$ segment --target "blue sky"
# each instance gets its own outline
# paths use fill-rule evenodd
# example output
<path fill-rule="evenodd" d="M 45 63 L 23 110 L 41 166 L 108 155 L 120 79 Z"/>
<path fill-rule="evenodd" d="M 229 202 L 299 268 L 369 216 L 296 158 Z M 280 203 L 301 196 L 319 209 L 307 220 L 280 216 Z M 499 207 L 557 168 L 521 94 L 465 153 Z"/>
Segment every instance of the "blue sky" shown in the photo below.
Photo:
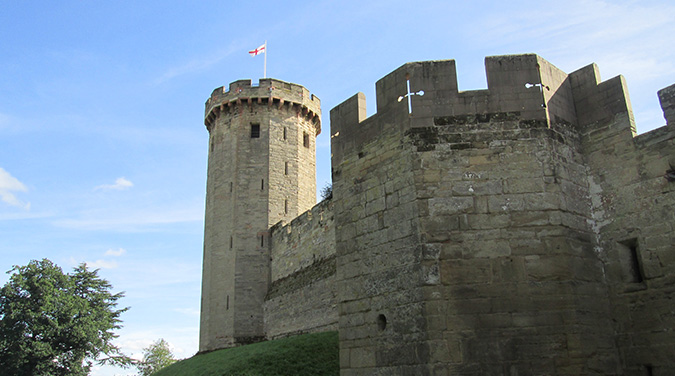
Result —
<path fill-rule="evenodd" d="M 100 269 L 100 275 L 112 283 L 115 290 L 127 292 L 121 304 L 129 307 L 117 343 L 128 353 L 139 357 L 141 349 L 160 337 L 169 341 L 180 358 L 197 352 L 206 163 L 208 134 L 203 124 L 204 103 L 213 89 L 242 78 L 259 79 L 263 71 L 263 56 L 252 58 L 246 52 L 268 40 L 268 76 L 304 85 L 323 101 L 323 131 L 317 142 L 317 176 L 319 188 L 330 180 L 329 110 L 360 90 L 367 95 L 369 115 L 375 111 L 374 82 L 407 61 L 456 59 L 461 90 L 485 88 L 484 56 L 535 52 L 568 73 L 596 61 L 604 80 L 623 73 L 627 80 L 640 134 L 665 124 L 655 92 L 675 82 L 675 5 L 670 1 L 600 1 L 596 0 L 538 1 L 311 1 L 200 2 L 80 1 L 29 1 L 7 0 L 0 7 L 0 272 L 45 256 L 69 271 L 81 261 Z M 133 372 L 98 368 L 94 375 L 133 374 Z M 4 284 L 9 276 L 2 273 L 0 283 Z"/>

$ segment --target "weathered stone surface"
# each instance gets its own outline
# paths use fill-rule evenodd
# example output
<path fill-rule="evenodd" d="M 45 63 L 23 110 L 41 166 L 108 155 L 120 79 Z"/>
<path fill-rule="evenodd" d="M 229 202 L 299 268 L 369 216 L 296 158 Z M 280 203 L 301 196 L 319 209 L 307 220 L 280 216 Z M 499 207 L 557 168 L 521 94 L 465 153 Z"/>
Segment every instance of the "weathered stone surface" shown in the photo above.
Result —
<path fill-rule="evenodd" d="M 454 60 L 408 63 L 376 82 L 377 113 L 367 119 L 364 94 L 359 93 L 331 110 L 333 198 L 296 217 L 314 203 L 306 197 L 314 161 L 297 137 L 299 152 L 270 137 L 263 125 L 261 136 L 270 148 L 250 151 L 242 124 L 260 119 L 307 132 L 319 130 L 317 101 L 295 85 L 283 83 L 285 103 L 265 98 L 249 103 L 245 89 L 233 95 L 245 82 L 237 81 L 207 102 L 207 125 L 211 133 L 207 198 L 202 336 L 209 339 L 208 348 L 236 345 L 243 333 L 273 337 L 339 328 L 341 375 L 581 375 L 665 374 L 674 367 L 675 319 L 672 302 L 675 297 L 675 167 L 674 84 L 658 93 L 668 125 L 636 137 L 625 82 L 621 76 L 602 82 L 594 64 L 567 75 L 536 54 L 486 57 L 488 89 L 458 92 Z M 406 93 L 408 82 L 412 91 L 424 90 L 425 96 L 412 96 L 412 114 L 400 96 Z M 252 247 L 227 252 L 229 234 Z M 260 187 L 259 175 L 269 171 L 289 171 L 291 176 L 269 173 L 269 188 Z M 266 247 L 254 246 L 250 234 L 271 240 Z M 234 312 L 223 309 L 229 292 L 235 294 Z M 227 191 L 231 176 L 236 176 L 236 196 Z M 289 212 L 279 205 L 292 196 Z"/>
<path fill-rule="evenodd" d="M 315 137 L 320 131 L 320 101 L 301 86 L 265 78 L 258 86 L 252 86 L 250 80 L 234 81 L 228 89 L 217 88 L 206 103 L 205 123 L 210 135 L 206 207 L 200 338 L 200 351 L 207 351 L 265 338 L 263 305 L 270 280 L 270 227 L 281 220 L 289 221 L 313 206 L 316 200 L 315 163 Z"/>

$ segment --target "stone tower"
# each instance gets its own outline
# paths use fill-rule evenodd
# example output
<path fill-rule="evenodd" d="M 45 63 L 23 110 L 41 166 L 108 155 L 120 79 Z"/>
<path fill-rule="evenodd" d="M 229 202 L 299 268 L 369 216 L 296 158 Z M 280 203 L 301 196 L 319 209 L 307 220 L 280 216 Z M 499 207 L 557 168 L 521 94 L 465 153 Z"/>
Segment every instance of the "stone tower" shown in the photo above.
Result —
<path fill-rule="evenodd" d="M 213 91 L 206 103 L 205 124 L 210 134 L 208 162 L 200 333 L 200 352 L 235 346 L 264 339 L 263 302 L 268 290 L 270 275 L 269 228 L 280 221 L 289 221 L 316 204 L 315 153 L 315 138 L 321 131 L 320 100 L 302 86 L 273 79 L 261 79 L 258 86 L 252 85 L 250 80 L 239 80 Z"/>

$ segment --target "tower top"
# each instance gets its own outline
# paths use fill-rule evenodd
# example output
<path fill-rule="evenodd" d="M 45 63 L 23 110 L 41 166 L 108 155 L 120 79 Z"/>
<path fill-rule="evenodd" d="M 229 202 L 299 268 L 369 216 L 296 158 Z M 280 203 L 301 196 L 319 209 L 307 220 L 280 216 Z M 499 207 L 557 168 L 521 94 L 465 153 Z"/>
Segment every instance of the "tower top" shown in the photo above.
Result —
<path fill-rule="evenodd" d="M 290 109 L 295 109 L 300 114 L 310 119 L 314 124 L 317 136 L 321 131 L 321 117 L 320 100 L 301 85 L 270 78 L 259 79 L 259 84 L 253 86 L 250 79 L 238 80 L 229 84 L 229 88 L 223 86 L 214 90 L 206 103 L 205 118 L 204 122 L 207 128 L 221 111 L 227 111 L 240 106 L 251 106 L 255 103 L 264 104 L 271 106 L 275 105 L 281 108 L 285 105 Z"/>

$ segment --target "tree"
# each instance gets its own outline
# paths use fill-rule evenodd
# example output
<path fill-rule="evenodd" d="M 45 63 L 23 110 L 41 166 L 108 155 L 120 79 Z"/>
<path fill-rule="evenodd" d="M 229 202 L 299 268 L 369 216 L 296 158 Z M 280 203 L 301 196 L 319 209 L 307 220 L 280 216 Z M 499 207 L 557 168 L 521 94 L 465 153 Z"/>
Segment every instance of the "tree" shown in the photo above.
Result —
<path fill-rule="evenodd" d="M 98 270 L 89 271 L 84 263 L 75 268 L 72 274 L 64 274 L 60 268 L 47 259 L 30 261 L 27 266 L 15 266 L 7 273 L 13 273 L 8 281 L 0 290 L 0 370 L 6 374 L 19 375 L 87 375 L 94 361 L 102 364 L 131 365 L 131 360 L 122 354 L 112 341 L 117 335 L 112 332 L 121 327 L 119 316 L 129 308 L 116 309 L 117 301 L 122 297 L 123 293 L 111 294 L 111 284 L 97 275 Z"/>
<path fill-rule="evenodd" d="M 332 199 L 333 195 L 332 189 L 332 185 L 331 183 L 327 183 L 324 187 L 322 187 L 320 191 L 321 199 L 324 200 L 328 199 Z"/>
<path fill-rule="evenodd" d="M 163 368 L 176 362 L 167 342 L 163 339 L 159 339 L 148 347 L 143 349 L 144 353 L 143 360 L 136 365 L 136 366 L 140 372 L 140 376 L 148 376 L 158 371 Z"/>

